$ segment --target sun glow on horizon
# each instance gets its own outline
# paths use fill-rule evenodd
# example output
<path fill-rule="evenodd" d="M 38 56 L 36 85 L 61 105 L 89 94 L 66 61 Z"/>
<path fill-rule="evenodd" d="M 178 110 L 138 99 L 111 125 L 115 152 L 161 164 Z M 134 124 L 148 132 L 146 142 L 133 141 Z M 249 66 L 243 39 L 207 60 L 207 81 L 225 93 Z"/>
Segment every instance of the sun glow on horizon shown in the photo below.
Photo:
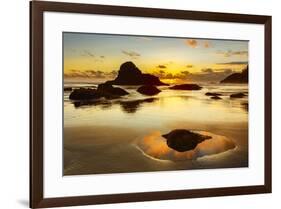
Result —
<path fill-rule="evenodd" d="M 162 37 L 147 37 L 119 35 L 90 34 L 76 33 L 63 33 L 64 57 L 64 74 L 65 80 L 85 80 L 93 82 L 114 79 L 116 76 L 121 64 L 128 61 L 132 61 L 143 73 L 149 73 L 159 77 L 159 79 L 171 83 L 189 81 L 203 82 L 207 80 L 212 81 L 217 81 L 234 72 L 241 72 L 248 64 L 248 41 L 242 41 L 219 40 L 201 39 L 190 39 Z"/>

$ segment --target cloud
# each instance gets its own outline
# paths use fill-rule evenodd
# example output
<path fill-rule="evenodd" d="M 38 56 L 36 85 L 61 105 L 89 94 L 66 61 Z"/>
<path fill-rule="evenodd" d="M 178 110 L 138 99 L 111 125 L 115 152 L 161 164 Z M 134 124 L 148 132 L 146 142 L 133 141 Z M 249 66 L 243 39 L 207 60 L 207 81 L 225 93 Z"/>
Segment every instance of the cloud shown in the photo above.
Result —
<path fill-rule="evenodd" d="M 190 65 L 186 65 L 186 68 L 193 68 L 193 65 L 189 64 Z"/>
<path fill-rule="evenodd" d="M 206 73 L 213 73 L 214 72 L 212 68 L 203 68 L 202 70 L 201 68 L 201 72 Z"/>
<path fill-rule="evenodd" d="M 104 72 L 99 70 L 88 70 L 82 71 L 73 69 L 69 71 L 71 72 L 64 73 L 64 77 L 67 78 L 88 78 L 99 79 L 108 78 L 112 78 L 116 77 L 117 73 L 117 71 Z"/>
<path fill-rule="evenodd" d="M 191 72 L 186 70 L 180 71 L 181 72 L 175 74 L 169 73 L 167 73 L 163 71 L 160 72 L 160 71 L 153 73 L 153 74 L 157 76 L 161 79 L 163 80 L 168 79 L 173 79 L 186 80 L 194 82 L 216 82 L 220 81 L 233 72 L 232 70 L 228 68 L 222 69 L 202 68 L 200 72 L 191 73 Z"/>
<path fill-rule="evenodd" d="M 218 65 L 243 65 L 248 64 L 248 61 L 238 61 L 234 62 L 229 62 L 219 63 L 215 63 Z"/>
<path fill-rule="evenodd" d="M 134 51 L 132 51 L 122 50 L 122 53 L 134 59 L 135 59 L 141 56 L 140 54 Z"/>
<path fill-rule="evenodd" d="M 181 74 L 185 76 L 187 76 L 191 74 L 189 71 L 181 71 Z"/>
<path fill-rule="evenodd" d="M 101 54 L 100 58 L 103 59 L 106 57 L 102 55 Z"/>
<path fill-rule="evenodd" d="M 164 65 L 158 65 L 157 68 L 159 68 L 163 69 L 168 68 Z"/>
<path fill-rule="evenodd" d="M 216 54 L 221 55 L 225 57 L 238 56 L 248 56 L 248 51 L 233 51 L 231 50 L 223 51 L 220 50 L 216 52 Z"/>
<path fill-rule="evenodd" d="M 196 48 L 198 45 L 198 44 L 197 40 L 193 39 L 189 39 L 185 40 L 185 42 L 188 46 L 192 48 Z"/>
<path fill-rule="evenodd" d="M 95 55 L 93 53 L 87 50 L 83 50 L 82 55 L 82 56 L 86 56 L 93 57 L 94 59 Z"/>

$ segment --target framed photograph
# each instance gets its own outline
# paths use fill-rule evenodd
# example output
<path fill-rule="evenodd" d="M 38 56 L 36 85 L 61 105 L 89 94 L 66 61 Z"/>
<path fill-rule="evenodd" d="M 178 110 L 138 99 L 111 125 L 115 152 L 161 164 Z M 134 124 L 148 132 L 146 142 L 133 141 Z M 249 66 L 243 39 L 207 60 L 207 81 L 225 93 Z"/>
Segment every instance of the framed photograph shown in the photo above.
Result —
<path fill-rule="evenodd" d="M 35 208 L 146 201 L 216 196 L 267 193 L 271 191 L 271 17 L 267 16 L 129 7 L 66 3 L 31 1 L 30 6 L 31 21 L 30 42 L 31 71 L 30 76 L 30 95 L 30 207 Z"/>

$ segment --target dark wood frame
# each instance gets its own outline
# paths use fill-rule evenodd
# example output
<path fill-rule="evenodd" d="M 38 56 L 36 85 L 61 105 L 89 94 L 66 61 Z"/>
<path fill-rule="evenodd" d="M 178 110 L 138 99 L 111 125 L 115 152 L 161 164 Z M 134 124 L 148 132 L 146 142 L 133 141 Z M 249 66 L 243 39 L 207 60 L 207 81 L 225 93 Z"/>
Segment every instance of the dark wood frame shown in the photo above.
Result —
<path fill-rule="evenodd" d="M 30 208 L 37 208 L 97 204 L 129 202 L 192 198 L 216 196 L 271 193 L 272 188 L 271 131 L 271 102 L 272 98 L 271 81 L 272 55 L 271 30 L 271 16 L 248 15 L 242 14 L 219 13 L 176 10 L 158 9 L 134 7 L 127 7 L 83 4 L 69 3 L 47 2 L 34 1 L 30 3 Z M 104 195 L 84 196 L 49 198 L 44 198 L 43 193 L 43 13 L 46 11 L 97 14 L 129 16 L 178 19 L 212 21 L 245 23 L 260 24 L 264 25 L 264 31 L 265 37 L 264 41 L 265 51 L 265 79 L 264 77 L 265 85 L 265 145 L 264 149 L 265 155 L 264 185 L 236 187 L 186 190 L 170 191 L 135 193 Z"/>

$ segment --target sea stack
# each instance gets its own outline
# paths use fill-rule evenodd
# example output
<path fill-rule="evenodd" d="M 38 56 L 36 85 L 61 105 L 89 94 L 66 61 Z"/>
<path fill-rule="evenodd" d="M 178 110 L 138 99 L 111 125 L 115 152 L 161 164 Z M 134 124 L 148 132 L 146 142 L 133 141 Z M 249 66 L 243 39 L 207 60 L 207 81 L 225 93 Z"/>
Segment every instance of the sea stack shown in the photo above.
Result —
<path fill-rule="evenodd" d="M 168 85 L 162 82 L 161 82 L 159 78 L 153 75 L 149 74 L 145 74 L 140 71 L 133 62 L 129 61 L 124 63 L 120 66 L 117 77 L 113 80 L 111 81 L 107 81 L 106 84 L 117 85 L 150 85 L 159 86 Z"/>

